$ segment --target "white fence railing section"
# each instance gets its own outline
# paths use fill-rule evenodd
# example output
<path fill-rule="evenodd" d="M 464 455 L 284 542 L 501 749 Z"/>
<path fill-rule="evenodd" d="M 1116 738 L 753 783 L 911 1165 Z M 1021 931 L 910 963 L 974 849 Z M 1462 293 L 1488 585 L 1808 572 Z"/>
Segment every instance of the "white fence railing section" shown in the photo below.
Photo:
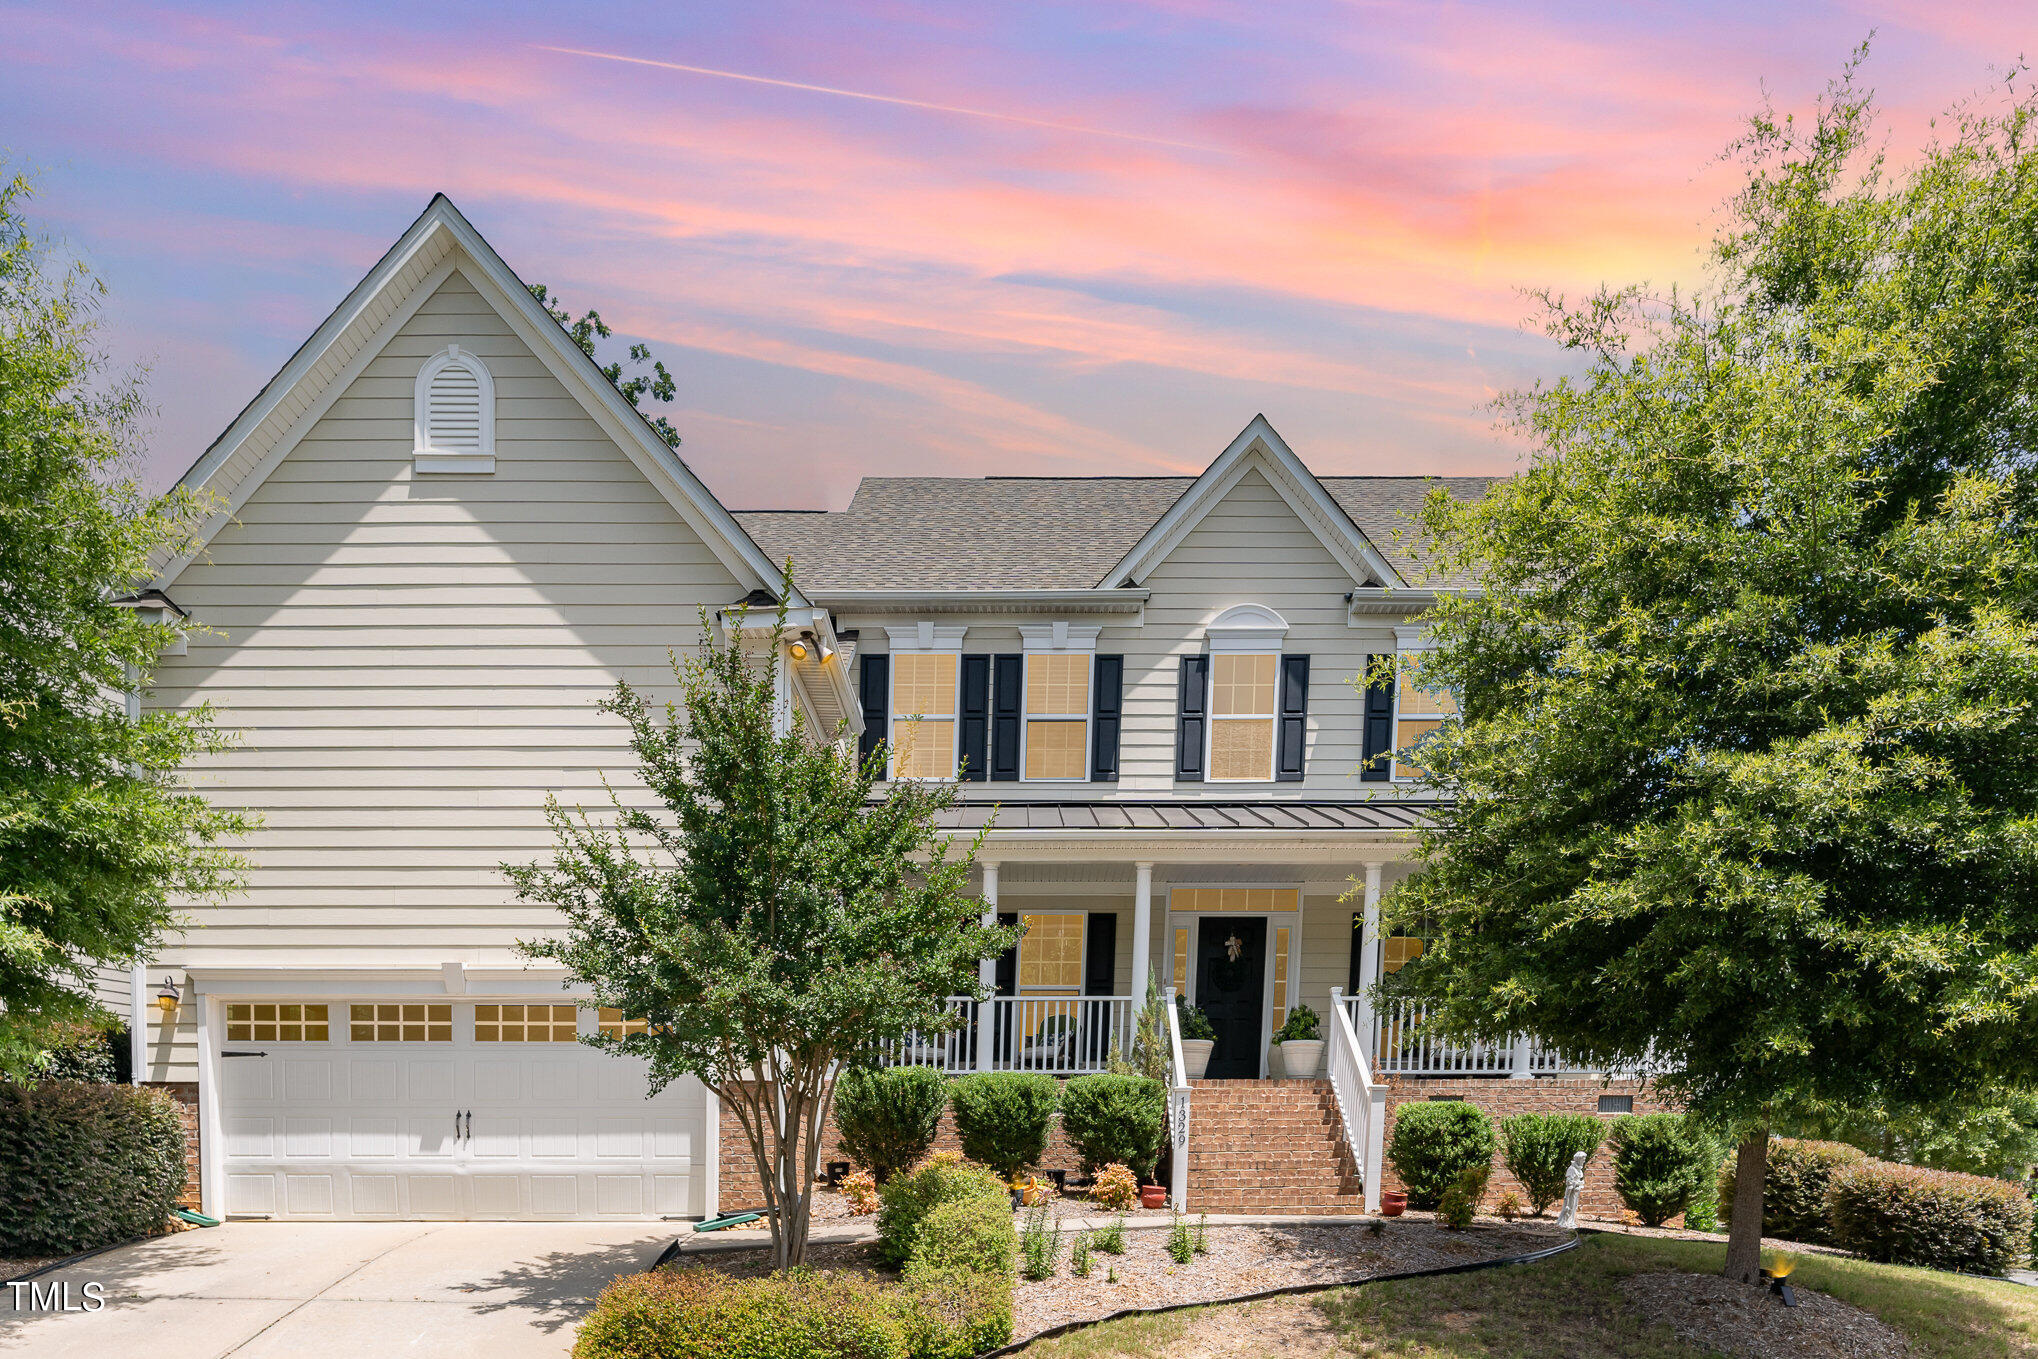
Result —
<path fill-rule="evenodd" d="M 1019 1071 L 1055 1075 L 1074 1075 L 1105 1072 L 1114 1052 L 1130 1057 L 1137 1011 L 1132 997 L 1024 995 L 995 997 L 982 1001 L 953 996 L 947 1004 L 959 1023 L 943 1032 L 911 1036 L 887 1049 L 881 1057 L 885 1065 L 930 1067 L 952 1075 L 976 1071 Z"/>
<path fill-rule="evenodd" d="M 1444 1041 L 1427 1022 L 1427 1008 L 1419 1003 L 1390 1001 L 1379 1002 L 1372 1013 L 1372 1033 L 1362 1035 L 1372 1055 L 1372 1069 L 1378 1076 L 1528 1076 L 1586 1071 L 1553 1050 L 1537 1046 L 1529 1036 L 1519 1036 L 1506 1045 L 1458 1044 Z M 1366 1018 L 1358 997 L 1340 997 L 1338 1004 L 1358 1025 Z"/>
<path fill-rule="evenodd" d="M 1358 1162 L 1364 1189 L 1365 1212 L 1377 1212 L 1379 1208 L 1386 1102 L 1386 1087 L 1374 1080 L 1349 1007 L 1340 988 L 1332 988 L 1332 1019 L 1328 1046 L 1327 1071 L 1342 1120 L 1347 1145 Z"/>

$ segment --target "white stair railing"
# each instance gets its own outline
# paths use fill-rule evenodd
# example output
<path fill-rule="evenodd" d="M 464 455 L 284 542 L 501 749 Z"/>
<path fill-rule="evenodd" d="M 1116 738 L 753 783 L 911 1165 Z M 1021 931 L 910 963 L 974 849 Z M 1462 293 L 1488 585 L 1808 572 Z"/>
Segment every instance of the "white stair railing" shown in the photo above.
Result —
<path fill-rule="evenodd" d="M 1166 1009 L 1170 1058 L 1169 1131 L 1172 1147 L 1171 1200 L 1176 1212 L 1186 1212 L 1187 1202 L 1189 1126 L 1191 1095 L 1182 1048 L 1177 1006 L 1170 997 Z"/>
<path fill-rule="evenodd" d="M 1374 1080 L 1341 988 L 1332 988 L 1332 1020 L 1327 1069 L 1343 1123 L 1347 1143 L 1359 1164 L 1364 1188 L 1364 1205 L 1366 1212 L 1378 1212 L 1380 1203 L 1387 1088 Z"/>

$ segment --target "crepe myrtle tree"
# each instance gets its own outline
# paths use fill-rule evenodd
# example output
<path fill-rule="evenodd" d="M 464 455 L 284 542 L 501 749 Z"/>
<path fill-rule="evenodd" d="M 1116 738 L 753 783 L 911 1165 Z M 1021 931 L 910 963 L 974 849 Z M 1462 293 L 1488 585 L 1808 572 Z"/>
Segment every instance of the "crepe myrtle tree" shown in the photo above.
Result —
<path fill-rule="evenodd" d="M 652 1091 L 690 1074 L 730 1108 L 744 1133 L 770 1215 L 776 1266 L 803 1262 L 824 1124 L 838 1070 L 872 1063 L 888 1043 L 953 1027 L 948 997 L 979 994 L 978 964 L 1012 946 L 1018 931 L 982 924 L 983 903 L 968 889 L 975 842 L 955 853 L 935 821 L 958 797 L 954 784 L 897 781 L 875 794 L 887 757 L 882 747 L 859 763 L 853 742 L 816 740 L 799 721 L 782 721 L 776 644 L 747 643 L 740 611 L 720 633 L 703 612 L 700 650 L 673 663 L 679 701 L 655 709 L 625 683 L 599 705 L 627 723 L 639 779 L 659 805 L 647 806 L 611 791 L 612 811 L 602 820 L 547 800 L 558 846 L 548 862 L 505 867 L 521 899 L 557 907 L 566 920 L 561 936 L 522 942 L 525 955 L 555 962 L 600 1005 L 649 1021 L 645 1032 L 584 1040 L 606 1050 L 648 1059 Z M 749 636 L 778 637 L 786 624 L 782 601 L 775 628 L 749 628 Z"/>
<path fill-rule="evenodd" d="M 1874 153 L 1876 118 L 1851 65 L 1806 126 L 1761 114 L 1738 145 L 1748 172 L 1712 250 L 1712 281 L 1695 296 L 1607 292 L 1574 306 L 1552 298 L 1552 332 L 1582 358 L 1577 374 L 1516 398 L 1512 413 L 1531 450 L 1526 468 L 1472 505 L 1433 496 L 1421 518 L 1448 561 L 1485 587 L 1441 602 L 1417 683 L 1457 693 L 1463 713 L 1414 753 L 1455 809 L 1421 844 L 1425 867 L 1385 904 L 1389 920 L 1425 920 L 1431 946 L 1394 977 L 1453 1036 L 1497 1041 L 1521 1031 L 1595 1066 L 1643 1070 L 1739 1144 L 1727 1277 L 1755 1277 L 1768 1131 L 1840 1108 L 1896 1119 L 2038 1077 L 2038 479 L 2038 177 L 2029 96 L 2006 93 L 1956 111 L 1941 139 L 1897 175 Z"/>
<path fill-rule="evenodd" d="M 192 549 L 215 501 L 186 487 L 152 494 L 133 473 L 148 412 L 138 377 L 113 368 L 101 348 L 96 316 L 105 289 L 81 264 L 41 237 L 26 212 L 32 189 L 26 177 L 0 177 L 0 1078 L 31 1077 L 77 1030 L 113 1023 L 93 996 L 96 971 L 143 961 L 178 924 L 178 905 L 228 896 L 240 886 L 245 866 L 234 847 L 258 822 L 248 813 L 213 806 L 179 774 L 184 764 L 232 744 L 205 704 L 127 714 L 177 629 L 124 604 L 151 581 L 162 561 Z"/>

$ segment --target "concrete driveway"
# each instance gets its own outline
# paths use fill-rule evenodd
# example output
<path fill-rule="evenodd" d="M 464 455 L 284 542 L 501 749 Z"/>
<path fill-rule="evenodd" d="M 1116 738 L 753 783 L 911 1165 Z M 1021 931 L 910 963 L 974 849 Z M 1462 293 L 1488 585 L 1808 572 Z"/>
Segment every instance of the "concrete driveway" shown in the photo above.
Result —
<path fill-rule="evenodd" d="M 510 1359 L 568 1354 L 575 1324 L 600 1290 L 619 1274 L 647 1267 L 674 1237 L 674 1227 L 647 1223 L 234 1223 L 157 1239 L 101 1255 L 34 1280 L 42 1286 L 67 1282 L 72 1306 L 83 1306 L 87 1281 L 103 1284 L 104 1307 L 94 1312 L 35 1313 L 28 1288 L 0 1288 L 0 1353 L 31 1353 L 41 1359 L 132 1354 L 158 1359 L 254 1359 L 416 1354 L 434 1359 Z"/>

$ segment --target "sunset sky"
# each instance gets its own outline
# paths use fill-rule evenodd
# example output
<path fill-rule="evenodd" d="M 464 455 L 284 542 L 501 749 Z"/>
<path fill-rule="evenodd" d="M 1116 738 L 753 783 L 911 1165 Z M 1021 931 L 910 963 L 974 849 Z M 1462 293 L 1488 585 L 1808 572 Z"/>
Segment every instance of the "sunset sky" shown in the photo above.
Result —
<path fill-rule="evenodd" d="M 159 485 L 181 473 L 427 203 L 445 190 L 517 271 L 651 345 L 677 372 L 682 453 L 731 507 L 840 507 L 860 474 L 1193 472 L 1261 410 L 1320 473 L 1504 473 L 1518 455 L 1492 428 L 1493 395 L 1561 370 L 1562 357 L 1530 326 L 1524 288 L 1693 280 L 1732 172 L 1717 157 L 1767 88 L 1781 108 L 1806 111 L 1856 43 L 1877 33 L 1865 76 L 1890 114 L 1897 157 L 1927 136 L 1930 115 L 1986 87 L 2038 42 L 2033 6 L 2007 3 L 1689 4 L 1243 3 L 1167 0 L 1146 4 L 518 4 L 0 5 L 0 155 L 40 181 L 35 213 L 108 280 L 108 338 L 118 358 L 147 363 L 157 416 L 148 472 Z"/>

